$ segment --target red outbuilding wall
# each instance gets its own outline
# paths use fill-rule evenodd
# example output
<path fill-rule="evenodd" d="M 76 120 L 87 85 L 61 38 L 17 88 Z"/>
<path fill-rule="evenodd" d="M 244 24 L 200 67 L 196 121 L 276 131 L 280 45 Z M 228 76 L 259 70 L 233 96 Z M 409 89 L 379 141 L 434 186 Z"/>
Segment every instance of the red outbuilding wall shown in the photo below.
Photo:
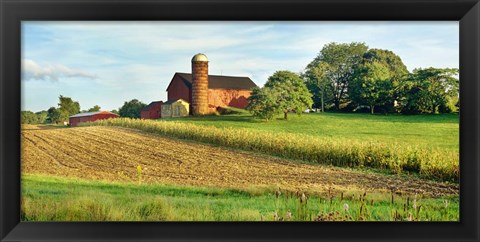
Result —
<path fill-rule="evenodd" d="M 162 102 L 156 102 L 154 103 L 149 105 L 147 109 L 142 110 L 140 115 L 142 119 L 156 119 L 160 118 L 161 114 L 161 105 L 164 103 Z"/>
<path fill-rule="evenodd" d="M 84 122 L 92 122 L 98 120 L 112 118 L 116 118 L 120 116 L 118 115 L 113 113 L 107 112 L 102 112 L 90 116 L 74 117 L 70 117 L 69 122 L 71 127 L 74 127 L 78 125 L 79 123 Z"/>

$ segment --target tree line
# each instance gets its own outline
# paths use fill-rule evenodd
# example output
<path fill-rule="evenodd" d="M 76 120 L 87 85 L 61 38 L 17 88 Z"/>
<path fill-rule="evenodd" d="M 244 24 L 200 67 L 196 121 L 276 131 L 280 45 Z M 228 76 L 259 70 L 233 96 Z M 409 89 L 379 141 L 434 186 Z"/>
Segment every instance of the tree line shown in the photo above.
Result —
<path fill-rule="evenodd" d="M 444 113 L 459 112 L 459 91 L 458 68 L 418 68 L 409 72 L 399 56 L 389 50 L 370 48 L 364 43 L 337 43 L 333 42 L 324 46 L 317 56 L 307 65 L 303 72 L 299 73 L 288 71 L 278 71 L 269 77 L 263 88 L 253 88 L 248 108 L 254 116 L 270 120 L 274 115 L 283 114 L 286 120 L 288 112 L 294 112 L 299 114 L 306 109 L 315 108 L 323 112 L 328 111 L 386 113 L 421 114 L 426 113 Z"/>
<path fill-rule="evenodd" d="M 59 95 L 59 102 L 57 107 L 51 107 L 47 110 L 43 110 L 38 112 L 26 111 L 21 111 L 21 123 L 26 124 L 57 124 L 65 122 L 68 122 L 70 116 L 80 113 L 93 112 L 97 112 L 101 110 L 101 108 L 99 105 L 95 105 L 91 108 L 85 110 L 81 110 L 79 102 L 74 100 L 70 97 Z M 136 99 L 133 99 L 129 101 L 125 101 L 123 105 L 118 110 L 111 110 L 112 113 L 118 114 L 123 117 L 139 118 L 141 110 L 147 105 Z"/>

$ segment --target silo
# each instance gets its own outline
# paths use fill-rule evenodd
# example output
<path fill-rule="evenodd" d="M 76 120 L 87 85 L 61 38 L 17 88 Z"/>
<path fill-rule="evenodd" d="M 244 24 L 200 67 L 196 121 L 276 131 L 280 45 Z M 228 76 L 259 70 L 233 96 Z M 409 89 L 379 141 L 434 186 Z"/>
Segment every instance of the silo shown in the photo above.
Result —
<path fill-rule="evenodd" d="M 202 115 L 208 114 L 208 58 L 204 54 L 200 53 L 192 57 L 192 101 L 191 105 L 192 109 L 192 114 L 197 116 Z"/>

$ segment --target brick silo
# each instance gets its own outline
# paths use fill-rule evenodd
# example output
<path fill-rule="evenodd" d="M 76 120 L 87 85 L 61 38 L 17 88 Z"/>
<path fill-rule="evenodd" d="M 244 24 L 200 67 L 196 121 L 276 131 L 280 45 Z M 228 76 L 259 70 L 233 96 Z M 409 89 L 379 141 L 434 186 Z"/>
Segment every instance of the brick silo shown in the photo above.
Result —
<path fill-rule="evenodd" d="M 199 53 L 192 58 L 192 99 L 191 104 L 192 110 L 192 114 L 196 116 L 208 114 L 208 58 L 203 54 Z"/>

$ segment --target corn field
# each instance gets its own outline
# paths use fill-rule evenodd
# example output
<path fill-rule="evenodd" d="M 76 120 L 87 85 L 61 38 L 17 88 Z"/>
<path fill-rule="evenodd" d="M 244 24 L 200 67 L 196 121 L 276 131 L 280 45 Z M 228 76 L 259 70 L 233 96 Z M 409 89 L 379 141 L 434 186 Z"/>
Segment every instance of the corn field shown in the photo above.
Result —
<path fill-rule="evenodd" d="M 394 174 L 409 173 L 415 173 L 424 178 L 444 181 L 459 182 L 459 152 L 443 150 L 438 148 L 420 148 L 410 144 L 389 144 L 377 142 L 362 142 L 344 139 L 322 138 L 296 134 L 263 132 L 245 128 L 218 128 L 211 126 L 202 126 L 186 123 L 120 118 L 115 119 L 99 120 L 95 122 L 82 123 L 81 126 L 117 126 L 141 130 L 147 132 L 182 139 L 192 140 L 200 142 L 287 158 L 314 163 L 345 167 L 366 167 L 382 169 Z"/>

